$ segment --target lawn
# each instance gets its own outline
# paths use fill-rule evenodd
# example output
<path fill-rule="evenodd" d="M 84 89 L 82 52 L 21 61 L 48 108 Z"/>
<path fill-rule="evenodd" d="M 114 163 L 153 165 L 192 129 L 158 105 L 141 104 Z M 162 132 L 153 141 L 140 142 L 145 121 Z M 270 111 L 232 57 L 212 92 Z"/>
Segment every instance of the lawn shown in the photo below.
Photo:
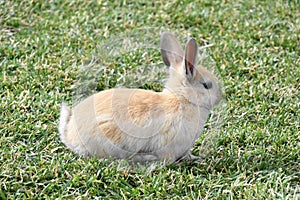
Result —
<path fill-rule="evenodd" d="M 120 1 L 72 1 L 68 0 L 40 1 L 0 1 L 0 92 L 1 98 L 0 111 L 0 199 L 93 199 L 97 198 L 118 199 L 271 199 L 300 199 L 300 92 L 300 5 L 298 0 L 280 1 L 212 1 L 208 0 L 198 1 Z M 163 82 L 166 77 L 166 69 L 162 64 L 159 49 L 159 37 L 162 30 L 172 31 L 185 42 L 188 36 L 194 37 L 200 45 L 210 45 L 203 51 L 207 57 L 202 62 L 209 68 L 214 70 L 223 86 L 224 99 L 222 103 L 212 114 L 203 133 L 193 148 L 193 152 L 204 157 L 202 163 L 182 163 L 178 165 L 165 166 L 157 163 L 147 166 L 129 166 L 123 161 L 102 160 L 81 158 L 66 148 L 59 140 L 57 126 L 61 101 L 66 101 L 70 106 L 93 92 L 120 86 L 135 87 L 161 91 Z"/>

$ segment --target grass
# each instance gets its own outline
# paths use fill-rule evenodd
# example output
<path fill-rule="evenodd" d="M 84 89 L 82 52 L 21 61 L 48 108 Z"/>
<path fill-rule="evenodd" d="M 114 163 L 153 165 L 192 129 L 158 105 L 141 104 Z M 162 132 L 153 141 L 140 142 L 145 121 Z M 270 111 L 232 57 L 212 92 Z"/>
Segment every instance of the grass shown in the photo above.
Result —
<path fill-rule="evenodd" d="M 181 1 L 124 1 L 120 2 L 55 0 L 46 2 L 38 1 L 0 1 L 0 93 L 1 97 L 0 140 L 0 199 L 7 199 L 65 198 L 70 199 L 91 198 L 158 199 L 162 198 L 189 199 L 300 199 L 300 135 L 299 131 L 300 95 L 300 14 L 299 1 L 205 1 L 196 2 L 187 0 Z M 59 140 L 57 128 L 60 103 L 63 99 L 71 104 L 77 100 L 77 92 L 81 93 L 78 83 L 92 83 L 88 92 L 114 87 L 119 85 L 134 86 L 160 91 L 165 74 L 160 67 L 155 68 L 156 76 L 146 71 L 139 75 L 145 61 L 162 64 L 159 52 L 149 48 L 131 51 L 122 51 L 119 42 L 127 33 L 133 35 L 148 28 L 147 40 L 154 39 L 148 44 L 157 44 L 160 29 L 174 31 L 180 36 L 193 36 L 198 41 L 215 44 L 206 51 L 224 86 L 226 105 L 218 127 L 212 129 L 209 121 L 205 131 L 193 149 L 196 154 L 206 152 L 204 160 L 201 164 L 190 163 L 168 166 L 158 166 L 154 169 L 140 167 L 133 171 L 121 162 L 115 161 L 80 158 L 65 148 Z M 107 44 L 121 54 L 114 57 L 110 54 L 104 56 L 103 44 Z M 94 60 L 95 64 L 86 69 L 81 68 Z M 211 144 L 207 145 L 204 141 L 212 135 Z M 108 68 L 94 68 L 106 62 Z M 95 74 L 87 72 L 90 68 Z M 141 34 L 136 38 L 144 38 Z"/>

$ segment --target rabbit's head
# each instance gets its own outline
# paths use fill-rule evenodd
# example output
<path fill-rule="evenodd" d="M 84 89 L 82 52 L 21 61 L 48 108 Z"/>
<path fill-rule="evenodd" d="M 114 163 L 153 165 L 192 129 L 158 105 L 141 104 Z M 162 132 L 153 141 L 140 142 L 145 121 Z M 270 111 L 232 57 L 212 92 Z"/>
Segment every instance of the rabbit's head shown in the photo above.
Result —
<path fill-rule="evenodd" d="M 202 67 L 197 65 L 198 50 L 198 46 L 194 38 L 189 39 L 187 43 L 184 52 L 178 40 L 171 33 L 165 32 L 161 35 L 161 45 L 160 43 L 162 57 L 165 64 L 169 69 L 169 78 L 166 84 L 165 91 L 173 92 L 175 95 L 182 96 L 186 99 L 192 103 L 205 108 L 210 109 L 220 102 L 222 96 L 220 90 L 215 77 L 206 69 Z"/>

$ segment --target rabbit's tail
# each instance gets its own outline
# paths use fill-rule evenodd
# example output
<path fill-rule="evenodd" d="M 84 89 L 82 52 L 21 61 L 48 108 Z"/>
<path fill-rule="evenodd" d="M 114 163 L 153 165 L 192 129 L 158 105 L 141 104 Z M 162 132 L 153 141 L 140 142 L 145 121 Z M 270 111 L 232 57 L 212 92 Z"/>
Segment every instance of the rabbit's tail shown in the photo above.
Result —
<path fill-rule="evenodd" d="M 62 102 L 61 106 L 59 122 L 59 132 L 61 140 L 64 141 L 66 128 L 68 123 L 70 119 L 71 113 L 72 115 L 70 108 L 63 102 Z"/>

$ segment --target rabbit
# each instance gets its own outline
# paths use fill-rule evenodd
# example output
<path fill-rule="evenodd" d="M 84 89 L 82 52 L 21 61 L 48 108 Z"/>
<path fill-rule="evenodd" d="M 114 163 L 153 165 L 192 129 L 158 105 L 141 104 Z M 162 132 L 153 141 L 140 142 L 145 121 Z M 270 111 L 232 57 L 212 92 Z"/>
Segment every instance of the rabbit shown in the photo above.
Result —
<path fill-rule="evenodd" d="M 198 157 L 192 155 L 190 150 L 201 133 L 212 108 L 218 104 L 222 98 L 221 91 L 217 84 L 217 80 L 209 71 L 202 67 L 197 65 L 198 46 L 194 38 L 188 40 L 184 51 L 179 42 L 174 35 L 168 32 L 162 32 L 160 40 L 160 45 L 163 62 L 167 67 L 169 71 L 169 76 L 162 92 L 156 92 L 148 90 L 120 88 L 105 90 L 95 94 L 87 98 L 71 109 L 62 103 L 59 122 L 59 132 L 61 141 L 70 149 L 79 155 L 87 157 L 126 159 L 141 163 L 155 161 L 164 161 L 168 163 L 173 163 L 183 158 L 193 159 Z"/>

